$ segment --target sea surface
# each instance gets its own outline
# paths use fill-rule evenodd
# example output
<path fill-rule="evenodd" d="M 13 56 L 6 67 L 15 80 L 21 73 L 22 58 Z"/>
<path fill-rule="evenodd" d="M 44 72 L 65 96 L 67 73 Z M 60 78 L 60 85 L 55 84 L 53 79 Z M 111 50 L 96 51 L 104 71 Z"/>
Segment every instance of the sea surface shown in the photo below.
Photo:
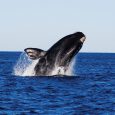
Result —
<path fill-rule="evenodd" d="M 21 54 L 21 52 L 0 52 L 0 115 L 115 115 L 115 53 L 79 53 L 75 58 L 75 62 L 73 67 L 73 71 L 75 76 L 62 76 L 41 76 L 43 77 L 37 76 L 38 77 L 26 76 L 27 77 L 15 75 L 13 73 L 14 67 L 18 60 Z"/>

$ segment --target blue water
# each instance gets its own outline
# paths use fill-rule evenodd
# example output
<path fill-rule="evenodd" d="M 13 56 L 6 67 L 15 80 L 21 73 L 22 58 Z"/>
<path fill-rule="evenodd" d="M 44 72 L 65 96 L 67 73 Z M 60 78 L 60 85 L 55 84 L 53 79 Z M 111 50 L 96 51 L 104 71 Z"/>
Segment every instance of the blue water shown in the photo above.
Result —
<path fill-rule="evenodd" d="M 115 115 L 115 54 L 111 54 L 101 53 L 103 54 L 95 53 L 80 53 L 76 58 L 75 64 L 74 67 L 74 73 L 77 75 L 73 77 L 54 77 L 48 76 L 50 77 L 43 76 L 45 77 L 27 77 L 17 76 L 12 74 L 13 68 L 17 61 L 21 53 L 19 52 L 0 52 L 0 115 Z"/>

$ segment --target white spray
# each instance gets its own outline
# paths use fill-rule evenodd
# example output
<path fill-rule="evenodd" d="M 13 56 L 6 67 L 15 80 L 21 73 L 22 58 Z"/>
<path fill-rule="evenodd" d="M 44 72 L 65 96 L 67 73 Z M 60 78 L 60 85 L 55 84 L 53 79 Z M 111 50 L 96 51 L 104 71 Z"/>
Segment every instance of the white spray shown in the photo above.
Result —
<path fill-rule="evenodd" d="M 15 66 L 14 65 L 14 69 L 13 74 L 19 76 L 34 76 L 35 74 L 34 68 L 36 64 L 37 64 L 39 60 L 33 60 L 29 59 L 27 55 L 24 53 L 23 52 L 20 56 L 20 57 L 17 62 Z"/>

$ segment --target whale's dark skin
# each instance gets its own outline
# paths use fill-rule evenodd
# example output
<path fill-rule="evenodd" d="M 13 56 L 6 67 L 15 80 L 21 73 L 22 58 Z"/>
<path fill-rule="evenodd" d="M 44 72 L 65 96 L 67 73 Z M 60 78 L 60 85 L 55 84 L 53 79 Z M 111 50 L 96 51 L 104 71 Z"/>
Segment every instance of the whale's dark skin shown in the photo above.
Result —
<path fill-rule="evenodd" d="M 46 51 L 40 50 L 42 49 L 32 48 L 26 48 L 25 51 L 30 58 L 34 60 L 36 59 L 40 59 L 39 60 L 34 69 L 35 71 L 35 75 L 51 75 L 52 71 L 55 67 L 63 67 L 66 74 L 66 70 L 67 71 L 70 64 L 75 55 L 78 53 L 81 48 L 86 37 L 85 36 L 82 32 L 77 32 L 66 36 L 61 39 L 50 48 Z M 61 73 L 56 73 L 59 74 Z"/>

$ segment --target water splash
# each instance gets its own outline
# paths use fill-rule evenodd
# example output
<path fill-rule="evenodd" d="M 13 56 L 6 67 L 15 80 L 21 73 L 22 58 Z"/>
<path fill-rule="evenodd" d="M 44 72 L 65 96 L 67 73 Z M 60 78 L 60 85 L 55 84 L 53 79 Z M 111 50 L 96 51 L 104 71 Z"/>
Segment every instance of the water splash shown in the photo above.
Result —
<path fill-rule="evenodd" d="M 29 58 L 24 51 L 20 56 L 16 64 L 16 66 L 15 64 L 13 71 L 14 69 L 13 73 L 14 75 L 21 76 L 35 76 L 35 70 L 34 72 L 35 65 L 39 62 L 39 58 L 38 60 L 33 60 L 29 59 Z M 69 70 L 65 71 L 65 67 L 62 66 L 60 67 L 56 65 L 53 70 L 52 69 L 48 76 L 58 75 L 62 75 L 73 76 L 73 71 L 74 61 L 75 61 L 74 59 L 68 68 L 68 69 Z"/>
<path fill-rule="evenodd" d="M 39 60 L 33 60 L 29 59 L 27 55 L 23 52 L 20 56 L 15 66 L 14 65 L 14 69 L 13 74 L 19 76 L 34 76 L 35 74 L 34 68 L 36 64 L 38 61 Z"/>

